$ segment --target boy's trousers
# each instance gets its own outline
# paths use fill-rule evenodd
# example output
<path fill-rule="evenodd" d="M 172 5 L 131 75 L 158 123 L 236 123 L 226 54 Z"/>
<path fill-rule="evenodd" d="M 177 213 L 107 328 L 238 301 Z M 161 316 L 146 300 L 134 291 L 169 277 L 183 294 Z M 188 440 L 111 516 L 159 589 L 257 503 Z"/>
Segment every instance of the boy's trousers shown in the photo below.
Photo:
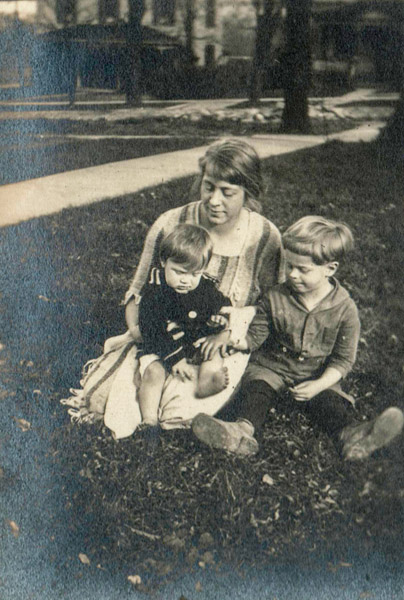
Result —
<path fill-rule="evenodd" d="M 238 419 L 246 419 L 254 425 L 255 434 L 259 434 L 271 408 L 286 412 L 292 407 L 300 407 L 314 425 L 318 427 L 326 433 L 339 445 L 340 433 L 345 427 L 354 423 L 354 410 L 350 402 L 332 390 L 327 390 L 317 395 L 307 402 L 298 402 L 289 395 L 285 394 L 280 394 L 274 390 L 263 380 L 253 380 L 243 385 L 236 403 L 237 407 L 231 407 L 236 414 Z"/>

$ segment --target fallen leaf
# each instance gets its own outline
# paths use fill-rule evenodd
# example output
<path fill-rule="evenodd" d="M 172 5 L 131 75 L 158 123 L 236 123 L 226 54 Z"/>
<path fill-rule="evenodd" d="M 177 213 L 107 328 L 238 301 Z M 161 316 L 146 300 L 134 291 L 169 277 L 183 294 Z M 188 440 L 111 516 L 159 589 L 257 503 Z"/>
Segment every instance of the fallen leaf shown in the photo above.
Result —
<path fill-rule="evenodd" d="M 41 300 L 48 302 L 50 302 L 50 299 L 45 296 L 41 295 L 38 295 L 38 298 Z"/>
<path fill-rule="evenodd" d="M 396 346 L 398 344 L 399 340 L 397 336 L 398 335 L 392 334 L 391 335 L 389 339 L 389 343 L 394 346 Z"/>
<path fill-rule="evenodd" d="M 138 585 L 142 583 L 141 577 L 138 575 L 129 575 L 127 579 L 128 579 L 128 581 L 134 585 Z"/>
<path fill-rule="evenodd" d="M 250 524 L 255 528 L 259 527 L 258 526 L 258 523 L 255 517 L 254 513 L 251 513 L 250 518 Z"/>
<path fill-rule="evenodd" d="M 195 585 L 195 589 L 197 592 L 201 592 L 202 590 L 202 585 L 200 581 L 197 581 Z"/>
<path fill-rule="evenodd" d="M 16 539 L 17 538 L 18 538 L 20 530 L 18 525 L 13 521 L 11 520 L 7 520 L 7 523 L 11 529 L 12 533 Z"/>
<path fill-rule="evenodd" d="M 371 493 L 372 489 L 373 486 L 371 481 L 366 481 L 366 482 L 362 490 L 359 494 L 360 497 L 362 497 Z"/>
<path fill-rule="evenodd" d="M 274 481 L 272 477 L 270 475 L 266 474 L 265 473 L 262 479 L 262 482 L 272 486 L 273 484 L 274 486 Z"/>
<path fill-rule="evenodd" d="M 25 419 L 21 419 L 14 417 L 15 420 L 20 429 L 24 432 L 28 431 L 31 427 L 31 426 L 30 422 L 26 421 Z"/>
<path fill-rule="evenodd" d="M 79 556 L 79 560 L 83 563 L 81 564 L 90 565 L 91 562 L 87 555 L 83 553 L 79 553 L 78 558 Z"/>

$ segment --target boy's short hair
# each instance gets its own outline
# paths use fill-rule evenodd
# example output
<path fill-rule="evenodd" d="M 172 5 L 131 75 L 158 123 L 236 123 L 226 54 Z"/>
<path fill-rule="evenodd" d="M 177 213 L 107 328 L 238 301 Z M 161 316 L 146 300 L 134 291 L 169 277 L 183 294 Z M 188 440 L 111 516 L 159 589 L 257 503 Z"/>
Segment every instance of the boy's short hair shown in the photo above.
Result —
<path fill-rule="evenodd" d="M 160 261 L 165 262 L 169 259 L 189 269 L 198 271 L 206 268 L 210 260 L 213 250 L 213 243 L 207 230 L 199 226 L 190 224 L 180 224 L 175 227 L 173 231 L 164 237 L 160 246 Z"/>
<path fill-rule="evenodd" d="M 338 261 L 344 257 L 347 253 L 353 249 L 354 243 L 353 236 L 350 229 L 345 223 L 329 220 L 319 216 L 307 216 L 300 219 L 288 228 L 283 234 L 282 239 L 284 248 L 296 254 L 310 256 L 315 264 L 321 265 L 334 261 Z"/>

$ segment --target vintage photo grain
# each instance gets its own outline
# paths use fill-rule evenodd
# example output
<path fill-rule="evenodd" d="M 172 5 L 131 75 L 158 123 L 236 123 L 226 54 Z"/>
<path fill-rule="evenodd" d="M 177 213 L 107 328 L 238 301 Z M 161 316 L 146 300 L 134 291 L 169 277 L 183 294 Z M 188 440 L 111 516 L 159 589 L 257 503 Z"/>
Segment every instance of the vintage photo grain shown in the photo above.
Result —
<path fill-rule="evenodd" d="M 403 596 L 404 400 L 403 315 L 404 2 L 400 0 L 0 0 L 0 308 L 1 514 L 0 597 L 9 600 L 99 599 L 223 600 L 401 600 Z"/>

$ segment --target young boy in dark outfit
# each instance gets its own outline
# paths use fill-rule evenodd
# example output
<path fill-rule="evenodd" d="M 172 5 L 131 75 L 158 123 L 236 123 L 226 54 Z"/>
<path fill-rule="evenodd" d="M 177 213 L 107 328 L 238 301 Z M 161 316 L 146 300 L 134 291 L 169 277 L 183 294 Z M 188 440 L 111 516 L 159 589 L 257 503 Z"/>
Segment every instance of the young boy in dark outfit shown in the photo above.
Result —
<path fill-rule="evenodd" d="M 270 408 L 286 406 L 287 399 L 305 404 L 309 418 L 335 441 L 345 459 L 354 460 L 366 458 L 376 450 L 390 443 L 402 431 L 404 420 L 403 412 L 392 406 L 373 421 L 358 425 L 354 423 L 350 397 L 341 390 L 339 382 L 351 369 L 355 360 L 360 328 L 357 308 L 348 293 L 334 277 L 339 262 L 353 246 L 352 234 L 346 225 L 327 220 L 321 217 L 309 216 L 301 219 L 289 228 L 283 236 L 287 269 L 287 281 L 269 291 L 259 305 L 246 337 L 246 346 L 253 352 L 242 383 L 239 417 L 235 423 L 228 423 L 203 414 L 197 415 L 192 424 L 193 431 L 200 440 L 210 445 L 243 455 L 255 454 L 260 449 L 254 434 L 260 431 Z"/>
<path fill-rule="evenodd" d="M 197 395 L 202 398 L 218 393 L 228 386 L 228 375 L 218 348 L 227 342 L 230 332 L 218 323 L 218 313 L 223 306 L 230 306 L 230 301 L 217 288 L 214 281 L 203 273 L 210 260 L 212 252 L 212 244 L 208 231 L 196 225 L 180 224 L 162 242 L 160 248 L 160 258 L 162 269 L 153 269 L 148 284 L 144 287 L 139 308 L 139 326 L 143 341 L 142 347 L 139 351 L 141 382 L 139 392 L 139 400 L 143 424 L 156 425 L 158 421 L 158 410 L 164 384 L 167 376 L 171 373 L 183 380 L 193 378 L 195 370 L 190 363 L 196 356 L 195 342 L 205 337 L 210 336 L 201 346 L 198 377 Z"/>

